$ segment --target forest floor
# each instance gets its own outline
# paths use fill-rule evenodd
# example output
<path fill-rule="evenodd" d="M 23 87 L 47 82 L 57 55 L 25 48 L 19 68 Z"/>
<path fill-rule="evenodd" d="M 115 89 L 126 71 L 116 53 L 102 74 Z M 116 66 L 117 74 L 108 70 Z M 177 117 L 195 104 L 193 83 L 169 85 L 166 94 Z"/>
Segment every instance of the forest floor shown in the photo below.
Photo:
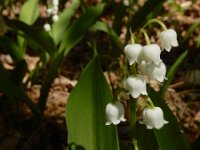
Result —
<path fill-rule="evenodd" d="M 200 27 L 193 32 L 188 40 L 180 46 L 179 51 L 172 52 L 171 56 L 164 54 L 165 60 L 169 68 L 176 59 L 184 50 L 188 49 L 189 51 L 188 56 L 179 69 L 172 83 L 169 87 L 165 95 L 166 102 L 182 126 L 184 132 L 191 143 L 200 135 L 200 58 L 200 47 L 198 44 L 197 37 L 200 32 Z M 67 99 L 71 91 L 78 81 L 78 78 L 81 72 L 81 68 L 85 66 L 89 59 L 85 58 L 80 58 L 86 54 L 76 56 L 74 54 L 70 53 L 65 60 L 60 70 L 60 75 L 56 77 L 51 87 L 46 106 L 45 115 L 47 120 L 41 128 L 45 128 L 45 132 L 50 134 L 45 134 L 40 132 L 35 132 L 30 137 L 27 144 L 23 148 L 28 150 L 30 145 L 34 145 L 37 150 L 37 144 L 42 141 L 44 144 L 45 149 L 53 149 L 56 147 L 61 149 L 66 146 L 67 133 L 66 129 L 65 114 Z M 198 1 L 193 4 L 188 1 L 181 0 L 177 0 L 177 6 L 173 6 L 173 8 L 167 3 L 164 4 L 164 9 L 169 12 L 163 19 L 167 24 L 171 24 L 180 34 L 183 38 L 185 36 L 187 31 L 191 25 L 200 21 L 200 2 Z M 5 127 L 0 126 L 0 131 L 2 132 L 0 135 L 0 149 L 10 150 L 21 142 L 21 136 L 19 132 L 15 131 L 11 131 L 7 132 Z M 35 102 L 37 102 L 40 94 L 41 84 L 36 85 L 29 85 L 27 92 L 28 96 Z M 110 73 L 112 78 L 108 78 L 108 72 L 104 72 L 109 84 L 110 81 L 116 85 L 120 82 L 119 70 L 112 70 Z M 8 70 L 13 68 L 11 57 L 5 54 L 0 54 L 0 61 Z M 25 59 L 30 70 L 34 67 L 39 60 L 37 56 L 26 55 Z M 24 106 L 24 110 L 23 114 L 24 120 L 28 120 L 30 116 L 30 111 Z M 155 83 L 153 87 L 157 90 L 159 90 L 159 85 Z M 177 11 L 179 5 L 185 11 Z M 172 23 L 176 21 L 176 25 Z M 167 59 L 166 56 L 170 56 Z M 78 57 L 78 63 L 76 62 Z"/>

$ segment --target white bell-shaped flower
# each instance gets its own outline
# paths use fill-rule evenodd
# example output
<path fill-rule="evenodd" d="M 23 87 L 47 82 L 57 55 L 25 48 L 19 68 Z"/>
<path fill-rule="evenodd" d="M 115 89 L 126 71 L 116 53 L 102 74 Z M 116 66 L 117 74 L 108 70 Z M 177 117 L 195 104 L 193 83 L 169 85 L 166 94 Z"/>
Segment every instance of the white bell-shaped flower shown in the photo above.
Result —
<path fill-rule="evenodd" d="M 59 0 L 52 0 L 52 4 L 55 6 L 58 6 L 59 4 Z"/>
<path fill-rule="evenodd" d="M 164 119 L 164 118 L 162 109 L 159 107 L 155 107 L 151 109 L 149 108 L 145 108 L 143 111 L 143 121 L 141 123 L 146 125 L 147 127 L 147 129 L 154 129 L 152 128 L 159 129 L 161 128 L 165 125 L 163 124 L 167 124 L 169 122 Z"/>
<path fill-rule="evenodd" d="M 47 12 L 48 15 L 52 15 L 53 13 L 53 9 L 52 8 L 48 8 L 47 11 Z"/>
<path fill-rule="evenodd" d="M 46 23 L 46 25 L 45 23 L 43 27 L 45 31 L 49 32 L 51 29 L 51 28 L 50 24 Z"/>
<path fill-rule="evenodd" d="M 110 125 L 112 123 L 116 125 L 120 123 L 121 121 L 123 122 L 127 120 L 124 118 L 124 106 L 121 104 L 123 103 L 117 102 L 114 103 L 108 103 L 106 106 L 106 116 L 107 120 L 106 125 Z"/>
<path fill-rule="evenodd" d="M 144 61 L 139 65 L 141 73 L 147 75 L 147 76 L 149 79 L 150 80 L 156 80 L 160 82 L 163 82 L 165 78 L 166 72 L 166 67 L 164 63 L 163 64 L 162 59 L 158 65 L 157 65 L 151 62 L 149 63 L 147 63 Z"/>
<path fill-rule="evenodd" d="M 160 47 L 156 44 L 149 44 L 151 45 L 147 45 L 143 47 L 142 56 L 143 58 L 141 59 L 148 63 L 152 61 L 156 64 L 158 65 L 160 61 L 160 57 L 161 51 Z"/>
<path fill-rule="evenodd" d="M 126 85 L 129 91 L 129 94 L 131 94 L 133 98 L 136 98 L 140 96 L 140 94 L 145 95 L 147 95 L 146 84 L 146 82 L 143 75 L 139 75 L 135 76 L 129 76 L 127 79 Z"/>
<path fill-rule="evenodd" d="M 140 54 L 142 51 L 142 45 L 138 44 L 129 44 L 125 46 L 124 51 L 125 54 L 128 59 L 129 63 L 129 65 L 133 65 L 131 64 L 138 62 L 138 58 Z"/>
<path fill-rule="evenodd" d="M 160 39 L 163 50 L 164 49 L 169 52 L 170 52 L 170 51 L 172 47 L 176 47 L 178 46 L 177 35 L 176 31 L 172 29 L 167 29 L 169 30 L 162 31 L 160 34 Z"/>
<path fill-rule="evenodd" d="M 52 21 L 55 22 L 57 22 L 59 20 L 59 16 L 57 15 L 53 15 L 52 17 Z"/>

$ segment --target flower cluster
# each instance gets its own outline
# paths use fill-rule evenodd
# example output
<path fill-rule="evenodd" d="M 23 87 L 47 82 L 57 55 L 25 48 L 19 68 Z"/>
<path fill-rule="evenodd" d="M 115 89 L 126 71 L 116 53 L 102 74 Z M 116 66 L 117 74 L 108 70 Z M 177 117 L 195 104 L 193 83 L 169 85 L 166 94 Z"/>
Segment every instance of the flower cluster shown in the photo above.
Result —
<path fill-rule="evenodd" d="M 51 5 L 47 8 L 47 12 L 48 16 L 51 16 L 53 22 L 57 22 L 59 19 L 58 13 L 59 11 L 59 6 L 58 8 L 59 4 L 59 0 L 52 0 L 51 3 Z M 49 23 L 45 23 L 44 26 L 45 31 L 49 32 L 51 29 L 51 27 Z"/>
<path fill-rule="evenodd" d="M 147 45 L 143 45 L 134 42 L 134 36 L 131 32 L 131 44 L 127 44 L 124 49 L 125 56 L 127 57 L 130 68 L 132 74 L 129 75 L 126 81 L 126 88 L 128 89 L 129 93 L 133 98 L 137 98 L 140 96 L 144 97 L 147 107 L 143 111 L 143 121 L 141 122 L 147 126 L 147 129 L 152 129 L 154 128 L 159 129 L 163 127 L 169 121 L 165 121 L 162 109 L 158 107 L 155 107 L 153 103 L 148 95 L 147 90 L 147 83 L 152 80 L 156 80 L 158 82 L 163 82 L 165 79 L 166 71 L 166 67 L 161 58 L 160 59 L 161 49 L 164 49 L 169 52 L 171 51 L 172 47 L 177 47 L 178 45 L 177 36 L 176 32 L 172 29 L 167 29 L 163 23 L 155 19 L 148 23 L 156 22 L 160 24 L 163 28 L 163 30 L 159 36 L 161 47 L 157 44 L 151 44 L 148 36 L 146 31 L 143 27 L 140 32 L 144 34 Z M 121 121 L 124 121 L 124 109 L 118 102 L 114 104 L 108 104 L 106 108 L 107 120 L 107 124 L 114 123 L 112 124 L 117 124 Z"/>

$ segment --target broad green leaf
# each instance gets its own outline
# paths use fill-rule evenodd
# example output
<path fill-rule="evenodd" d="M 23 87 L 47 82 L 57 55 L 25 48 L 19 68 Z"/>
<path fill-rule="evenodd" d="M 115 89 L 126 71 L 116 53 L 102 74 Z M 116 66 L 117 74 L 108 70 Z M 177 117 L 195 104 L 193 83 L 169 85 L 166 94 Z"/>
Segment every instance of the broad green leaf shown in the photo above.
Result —
<path fill-rule="evenodd" d="M 188 29 L 184 38 L 184 41 L 188 40 L 190 37 L 193 31 L 194 32 L 200 25 L 200 21 L 197 22 L 191 25 L 189 29 Z"/>
<path fill-rule="evenodd" d="M 97 57 L 94 57 L 86 67 L 82 74 L 78 83 L 73 90 L 70 95 L 68 99 L 66 110 L 66 116 L 68 131 L 68 143 L 74 143 L 81 146 L 87 150 L 119 150 L 117 138 L 116 129 L 114 125 L 106 126 L 105 124 L 106 120 L 105 119 L 105 110 L 106 104 L 112 101 L 112 96 L 110 92 L 109 88 L 102 71 L 99 64 Z"/>
<path fill-rule="evenodd" d="M 49 69 L 48 69 L 49 71 L 46 77 L 43 85 L 40 91 L 41 94 L 40 95 L 38 105 L 39 108 L 41 113 L 43 114 L 43 112 L 45 109 L 45 107 L 49 91 L 49 90 L 54 79 L 57 74 L 58 69 L 60 65 L 63 60 L 64 55 L 63 53 L 59 53 L 56 57 L 55 55 L 55 59 L 52 60 L 52 63 Z"/>
<path fill-rule="evenodd" d="M 7 52 L 13 59 L 13 60 L 17 62 L 18 61 L 22 60 L 22 55 L 20 51 L 19 50 L 18 46 L 9 38 L 4 36 L 0 36 L 0 47 L 4 49 L 6 53 Z"/>
<path fill-rule="evenodd" d="M 15 67 L 11 72 L 11 76 L 10 76 L 12 83 L 14 83 L 16 85 L 20 86 L 22 84 L 24 77 L 27 73 L 28 71 L 27 64 L 25 60 L 20 60 L 22 61 L 18 61 L 15 65 Z"/>
<path fill-rule="evenodd" d="M 37 45 L 45 51 L 46 51 L 51 55 L 56 52 L 56 47 L 53 40 L 48 33 L 41 28 L 40 27 L 36 27 L 30 26 L 20 21 L 16 20 L 9 20 L 8 22 L 7 20 L 7 25 L 13 29 L 19 31 L 19 32 L 22 31 L 25 37 L 26 38 Z"/>
<path fill-rule="evenodd" d="M 121 29 L 122 29 L 124 16 L 128 16 L 128 12 L 130 12 L 130 10 L 127 11 L 127 6 L 124 6 L 123 1 L 120 2 L 122 3 L 112 3 L 114 11 L 113 9 L 113 11 L 115 19 L 114 17 L 113 27 L 112 25 L 114 31 L 115 31 L 117 35 L 120 35 Z M 134 6 L 131 6 L 132 4 L 131 0 L 130 2 L 129 0 L 130 4 L 129 8 L 131 8 Z"/>
<path fill-rule="evenodd" d="M 25 23 L 29 25 L 31 25 L 35 22 L 39 15 L 39 0 L 27 0 L 23 5 L 20 11 L 19 16 L 19 20 L 20 20 Z M 25 53 L 26 45 L 25 47 L 26 42 L 24 38 L 20 36 L 17 37 L 17 38 L 20 49 L 23 55 Z"/>
<path fill-rule="evenodd" d="M 53 81 L 57 73 L 57 71 L 64 57 L 82 38 L 90 26 L 97 20 L 98 16 L 102 13 L 104 6 L 103 4 L 99 4 L 98 6 L 93 6 L 89 8 L 88 9 L 83 15 L 81 15 L 79 19 L 72 25 L 70 27 L 66 32 L 64 36 L 64 38 L 61 43 L 61 45 L 59 49 L 59 52 L 55 54 L 55 56 L 52 61 L 52 65 L 53 64 L 50 68 L 43 85 L 41 89 L 41 94 L 39 100 L 39 107 L 41 110 L 41 112 L 43 112 L 48 95 L 51 84 Z"/>
<path fill-rule="evenodd" d="M 109 25 L 103 22 L 99 21 L 97 21 L 91 28 L 92 32 L 93 31 L 99 30 L 104 32 L 108 34 L 115 43 L 120 49 L 123 49 L 123 45 L 118 36 L 115 32 L 110 26 L 109 28 Z"/>
<path fill-rule="evenodd" d="M 160 92 L 161 97 L 164 97 L 165 92 L 167 91 L 168 87 L 172 81 L 176 72 L 178 68 L 181 64 L 187 55 L 188 53 L 187 49 L 185 52 L 178 57 L 176 61 L 171 67 L 168 72 L 166 76 L 167 80 L 165 80 L 161 89 Z"/>
<path fill-rule="evenodd" d="M 79 19 L 72 25 L 69 28 L 66 32 L 65 31 L 63 42 L 62 40 L 61 45 L 59 49 L 60 53 L 61 51 L 65 51 L 65 56 L 69 51 L 69 50 L 75 46 L 83 37 L 84 35 L 91 26 L 92 26 L 103 11 L 104 7 L 104 4 L 99 4 L 96 6 L 92 6 L 87 9 L 85 13 L 81 15 Z"/>
<path fill-rule="evenodd" d="M 27 24 L 32 25 L 36 20 L 39 14 L 39 0 L 27 0 L 23 5 L 20 12 L 19 17 L 20 20 Z"/>
<path fill-rule="evenodd" d="M 153 131 L 154 130 L 150 130 L 146 128 L 146 126 L 139 123 L 137 124 L 136 133 L 136 137 L 139 149 L 140 150 L 140 149 L 143 150 L 156 150 L 158 149 L 158 145 L 154 134 Z"/>
<path fill-rule="evenodd" d="M 57 23 L 56 21 L 52 26 L 52 36 L 56 44 L 58 44 L 63 38 L 63 34 L 69 25 L 70 23 L 70 21 L 76 10 L 79 6 L 80 4 L 80 0 L 73 0 L 73 2 L 71 6 L 67 8 L 59 15 L 59 19 Z"/>
<path fill-rule="evenodd" d="M 0 76 L 0 91 L 7 95 L 9 97 L 17 98 L 25 103 L 32 111 L 35 116 L 39 118 L 39 114 L 37 108 L 36 110 L 36 106 L 29 98 L 25 93 L 22 88 L 16 85 L 12 82 L 11 81 L 9 77 L 10 76 L 6 70 L 4 69 L 2 65 L 0 65 L 0 73 L 1 71 Z"/>
<path fill-rule="evenodd" d="M 155 92 L 151 89 L 148 93 L 152 100 L 155 105 L 156 106 L 161 107 L 164 113 L 164 119 L 170 122 L 167 124 L 162 128 L 160 130 L 154 129 L 154 133 L 155 135 L 160 148 L 160 149 L 165 150 L 189 150 L 189 145 L 184 134 L 182 129 L 181 129 L 180 125 L 171 111 L 167 105 L 164 101 L 159 95 L 159 94 Z"/>

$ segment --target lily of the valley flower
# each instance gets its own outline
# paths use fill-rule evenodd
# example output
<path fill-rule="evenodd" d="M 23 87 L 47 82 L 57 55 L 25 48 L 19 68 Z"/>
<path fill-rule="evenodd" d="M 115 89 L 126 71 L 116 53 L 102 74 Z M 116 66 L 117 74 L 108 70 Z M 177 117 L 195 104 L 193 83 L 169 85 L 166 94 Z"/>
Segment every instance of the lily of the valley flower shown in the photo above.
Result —
<path fill-rule="evenodd" d="M 164 118 L 162 109 L 159 107 L 153 107 L 155 108 L 150 109 L 152 108 L 145 108 L 143 111 L 143 121 L 141 123 L 145 124 L 147 127 L 147 129 L 154 129 L 152 128 L 159 129 L 161 128 L 165 125 L 163 124 L 167 124 L 169 122 L 164 119 Z"/>
<path fill-rule="evenodd" d="M 135 76 L 129 76 L 127 79 L 126 85 L 129 91 L 129 94 L 131 94 L 133 98 L 136 98 L 140 96 L 140 94 L 145 95 L 147 95 L 146 86 L 146 82 L 143 75 L 139 75 Z"/>
<path fill-rule="evenodd" d="M 140 54 L 142 51 L 142 46 L 139 44 L 129 44 L 125 46 L 124 50 L 125 54 L 128 59 L 129 63 L 129 65 L 133 65 L 131 64 L 138 62 L 138 58 Z"/>
<path fill-rule="evenodd" d="M 146 61 L 142 61 L 142 63 L 140 65 L 141 73 L 147 75 L 147 76 L 149 79 L 150 80 L 156 80 L 160 82 L 163 82 L 165 78 L 166 72 L 166 67 L 164 63 L 163 64 L 162 59 L 158 65 L 157 65 L 151 62 L 149 63 L 144 62 Z"/>
<path fill-rule="evenodd" d="M 116 125 L 120 123 L 121 121 L 123 122 L 127 120 L 124 118 L 124 107 L 120 102 L 116 102 L 114 103 L 108 103 L 106 106 L 106 116 L 107 120 L 106 125 L 110 125 L 112 123 Z"/>
<path fill-rule="evenodd" d="M 57 15 L 53 15 L 52 17 L 52 21 L 55 22 L 57 22 L 59 20 L 59 16 Z"/>
<path fill-rule="evenodd" d="M 46 23 L 46 25 L 45 23 L 43 27 L 45 31 L 49 32 L 51 29 L 51 28 L 50 24 Z"/>
<path fill-rule="evenodd" d="M 160 60 L 160 56 L 161 52 L 160 47 L 156 44 L 149 44 L 151 45 L 147 45 L 143 47 L 142 56 L 143 58 L 142 59 L 146 62 L 148 63 L 152 61 L 157 65 L 159 64 Z"/>
<path fill-rule="evenodd" d="M 170 29 L 163 31 L 160 33 L 160 39 L 163 50 L 164 49 L 169 52 L 170 52 L 170 51 L 172 47 L 176 47 L 178 46 L 177 35 L 175 31 L 176 30 Z"/>
<path fill-rule="evenodd" d="M 58 6 L 59 4 L 59 0 L 52 0 L 52 4 L 55 6 Z"/>

